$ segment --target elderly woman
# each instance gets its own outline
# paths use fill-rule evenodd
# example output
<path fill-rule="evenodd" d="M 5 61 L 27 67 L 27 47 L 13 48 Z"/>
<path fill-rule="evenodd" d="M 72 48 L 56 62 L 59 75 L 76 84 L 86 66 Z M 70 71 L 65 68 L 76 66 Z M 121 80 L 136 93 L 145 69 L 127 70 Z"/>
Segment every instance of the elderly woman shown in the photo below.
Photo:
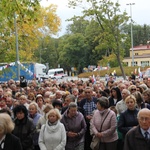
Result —
<path fill-rule="evenodd" d="M 138 114 L 138 110 L 136 108 L 136 99 L 133 95 L 129 95 L 125 100 L 125 102 L 127 106 L 127 110 L 122 113 L 121 113 L 118 123 L 118 130 L 125 136 L 128 131 L 132 128 L 138 125 L 137 114 Z"/>
<path fill-rule="evenodd" d="M 108 98 L 102 96 L 102 97 L 97 99 L 97 110 L 95 110 L 93 117 L 91 121 L 91 132 L 93 135 L 94 136 L 98 138 L 100 143 L 98 150 L 116 150 L 117 146 L 117 143 L 118 137 L 116 129 L 117 127 L 117 122 L 116 115 L 113 111 L 109 109 L 109 102 Z"/>
<path fill-rule="evenodd" d="M 43 124 L 46 124 L 46 120 L 47 120 L 46 116 L 48 112 L 52 109 L 53 109 L 53 106 L 50 104 L 46 104 L 44 110 L 43 108 L 44 115 L 41 117 L 40 118 L 38 121 L 36 128 L 39 132 L 40 131 Z"/>
<path fill-rule="evenodd" d="M 137 89 L 135 88 L 137 88 L 136 85 L 130 85 L 128 88 L 128 89 L 132 95 L 134 92 L 136 92 Z"/>
<path fill-rule="evenodd" d="M 36 97 L 36 102 L 38 105 L 38 112 L 43 115 L 43 113 L 44 115 L 43 110 L 45 106 L 44 103 L 44 99 L 42 95 L 40 94 L 39 93 Z"/>
<path fill-rule="evenodd" d="M 12 134 L 11 133 L 14 128 L 14 122 L 13 124 L 12 120 L 9 115 L 5 113 L 1 113 L 0 116 L 0 149 L 3 150 L 22 150 L 21 142 L 20 142 L 19 138 L 18 138 Z"/>
<path fill-rule="evenodd" d="M 144 102 L 150 104 L 150 89 L 145 90 L 142 94 L 143 94 L 143 96 Z"/>
<path fill-rule="evenodd" d="M 65 150 L 66 140 L 66 133 L 64 125 L 59 121 L 61 117 L 61 115 L 58 109 L 51 109 L 47 115 L 47 120 L 46 124 L 42 126 L 39 137 L 39 146 L 41 150 Z"/>
<path fill-rule="evenodd" d="M 21 143 L 23 148 L 23 150 L 34 150 L 33 140 L 33 136 L 35 129 L 35 127 L 33 123 L 32 118 L 31 120 L 28 116 L 28 112 L 27 108 L 23 105 L 19 105 L 15 107 L 13 111 L 14 112 L 14 116 L 15 120 L 14 119 L 15 125 L 15 127 L 13 131 L 13 134 L 19 138 L 20 138 Z"/>
<path fill-rule="evenodd" d="M 68 106 L 68 108 L 64 113 L 62 117 L 61 121 L 64 125 L 67 133 L 67 141 L 65 150 L 84 150 L 84 139 L 86 128 L 86 123 L 84 117 L 81 113 L 77 111 L 77 104 L 75 102 L 71 102 Z"/>
<path fill-rule="evenodd" d="M 27 96 L 25 95 L 21 95 L 20 98 L 20 104 L 23 105 L 28 109 L 29 105 L 27 100 Z"/>
<path fill-rule="evenodd" d="M 41 119 L 39 118 L 43 116 L 39 113 L 38 112 L 38 107 L 37 103 L 33 102 L 29 104 L 29 117 L 33 119 L 33 123 L 35 127 L 36 126 L 38 122 L 38 120 Z M 39 132 L 35 132 L 33 136 L 34 148 L 34 150 L 39 150 L 38 142 Z"/>

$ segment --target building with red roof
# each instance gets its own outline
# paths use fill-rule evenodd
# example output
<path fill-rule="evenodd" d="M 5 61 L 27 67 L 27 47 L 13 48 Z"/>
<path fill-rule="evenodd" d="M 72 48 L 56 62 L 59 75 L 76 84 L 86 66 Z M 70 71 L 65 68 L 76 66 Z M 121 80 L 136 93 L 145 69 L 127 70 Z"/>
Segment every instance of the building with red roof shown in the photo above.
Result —
<path fill-rule="evenodd" d="M 133 47 L 133 53 L 134 55 L 133 54 L 134 58 L 133 56 L 134 60 L 134 66 L 142 66 L 140 67 L 150 66 L 150 40 L 149 42 L 148 40 L 147 45 L 143 45 L 141 44 L 138 46 Z M 129 66 L 132 66 L 132 48 L 130 48 L 130 57 L 125 57 L 123 61 L 125 63 Z"/>

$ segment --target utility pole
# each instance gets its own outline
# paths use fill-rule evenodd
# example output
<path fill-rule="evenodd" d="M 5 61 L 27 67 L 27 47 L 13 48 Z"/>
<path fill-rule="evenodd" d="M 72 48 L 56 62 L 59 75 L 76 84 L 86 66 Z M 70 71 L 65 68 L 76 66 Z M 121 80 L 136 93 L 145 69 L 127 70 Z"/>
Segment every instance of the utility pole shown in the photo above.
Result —
<path fill-rule="evenodd" d="M 128 3 L 127 5 L 131 6 L 130 7 L 130 12 L 131 26 L 131 42 L 132 56 L 132 66 L 134 66 L 134 56 L 133 43 L 133 35 L 132 22 L 133 22 L 132 19 L 132 5 L 135 5 L 135 3 Z"/>
<path fill-rule="evenodd" d="M 16 48 L 16 58 L 17 72 L 17 79 L 20 80 L 20 70 L 19 57 L 18 43 L 18 35 L 17 24 L 16 17 L 16 13 L 14 13 L 14 20 L 15 34 Z"/>

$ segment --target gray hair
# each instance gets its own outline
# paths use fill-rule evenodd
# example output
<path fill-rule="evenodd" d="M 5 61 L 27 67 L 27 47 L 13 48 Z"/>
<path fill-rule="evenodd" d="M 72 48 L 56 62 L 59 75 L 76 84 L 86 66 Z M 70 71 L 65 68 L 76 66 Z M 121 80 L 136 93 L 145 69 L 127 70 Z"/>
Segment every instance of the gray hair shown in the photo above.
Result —
<path fill-rule="evenodd" d="M 131 94 L 129 90 L 128 89 L 124 89 L 121 91 L 125 91 L 129 96 Z"/>
<path fill-rule="evenodd" d="M 71 94 L 67 95 L 66 98 L 68 98 L 73 102 L 75 102 L 75 96 Z"/>
<path fill-rule="evenodd" d="M 71 102 L 68 107 L 68 109 L 73 108 L 77 108 L 77 104 L 75 102 Z"/>
<path fill-rule="evenodd" d="M 109 108 L 109 101 L 107 97 L 101 96 L 103 97 L 101 97 L 97 99 L 97 104 L 98 102 L 101 106 L 102 107 L 106 109 Z"/>
<path fill-rule="evenodd" d="M 29 105 L 29 107 L 33 105 L 35 106 L 36 110 L 38 110 L 38 104 L 35 102 L 31 102 Z"/>

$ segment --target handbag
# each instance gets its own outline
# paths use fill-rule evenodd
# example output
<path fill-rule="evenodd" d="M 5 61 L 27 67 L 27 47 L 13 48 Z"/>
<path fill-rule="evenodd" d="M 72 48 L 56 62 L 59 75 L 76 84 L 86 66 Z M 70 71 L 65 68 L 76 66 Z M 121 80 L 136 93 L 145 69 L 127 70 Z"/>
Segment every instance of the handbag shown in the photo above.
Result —
<path fill-rule="evenodd" d="M 98 150 L 99 148 L 100 139 L 96 136 L 94 135 L 92 139 L 92 141 L 90 145 L 91 149 L 94 150 Z"/>
<path fill-rule="evenodd" d="M 90 145 L 90 148 L 93 150 L 99 150 L 100 144 L 100 138 L 95 135 L 94 135 L 92 139 L 92 141 Z M 110 111 L 109 111 L 103 120 L 103 121 L 100 128 L 99 133 L 101 131 L 102 127 L 102 126 Z"/>

